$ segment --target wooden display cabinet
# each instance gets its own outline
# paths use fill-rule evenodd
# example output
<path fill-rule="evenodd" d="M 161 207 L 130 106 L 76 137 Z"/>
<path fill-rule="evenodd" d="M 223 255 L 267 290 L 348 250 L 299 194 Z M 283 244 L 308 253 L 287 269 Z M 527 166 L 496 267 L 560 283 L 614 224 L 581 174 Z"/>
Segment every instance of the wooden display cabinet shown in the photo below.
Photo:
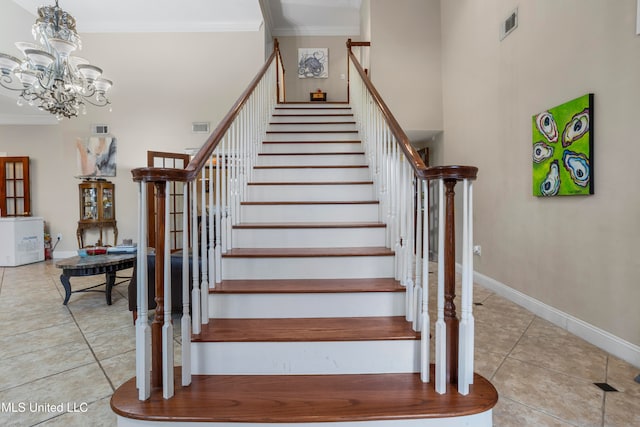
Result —
<path fill-rule="evenodd" d="M 79 184 L 79 198 L 80 218 L 78 222 L 77 237 L 79 248 L 85 247 L 84 240 L 84 232 L 88 229 L 99 228 L 99 239 L 96 246 L 104 246 L 103 235 L 104 228 L 112 228 L 114 237 L 113 242 L 114 247 L 117 243 L 117 237 L 118 233 L 116 221 L 115 208 L 115 185 L 109 181 L 103 180 L 97 180 L 93 181 L 85 181 Z"/>

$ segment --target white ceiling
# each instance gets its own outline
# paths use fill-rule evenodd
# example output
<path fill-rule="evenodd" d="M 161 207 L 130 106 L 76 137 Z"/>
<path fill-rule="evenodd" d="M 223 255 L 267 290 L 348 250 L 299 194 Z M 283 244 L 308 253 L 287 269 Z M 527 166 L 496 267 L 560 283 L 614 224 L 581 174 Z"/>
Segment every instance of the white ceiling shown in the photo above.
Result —
<path fill-rule="evenodd" d="M 360 14 L 361 0 L 263 0 L 268 7 L 265 7 L 265 18 L 273 36 L 347 36 L 360 34 Z"/>
<path fill-rule="evenodd" d="M 108 0 L 59 0 L 59 6 L 76 18 L 78 33 L 101 32 L 191 32 L 224 31 L 258 31 L 263 20 L 258 0 Z M 12 0 L 35 16 L 38 7 L 43 4 L 54 4 L 54 0 Z"/>
<path fill-rule="evenodd" d="M 59 6 L 75 17 L 79 34 L 86 33 L 141 32 L 180 32 L 259 31 L 265 21 L 271 36 L 313 35 L 317 36 L 340 35 L 357 35 L 360 31 L 360 14 L 361 0 L 148 0 L 59 0 Z M 0 88 L 0 124 L 48 124 L 58 122 L 52 115 L 27 106 L 16 107 L 16 94 Z M 44 4 L 53 5 L 56 0 L 11 0 L 35 18 L 38 7 Z M 0 0 L 0 14 L 9 12 L 2 5 L 6 0 Z M 24 35 L 16 35 L 14 41 L 26 41 Z M 23 33 L 31 32 L 29 27 Z"/>

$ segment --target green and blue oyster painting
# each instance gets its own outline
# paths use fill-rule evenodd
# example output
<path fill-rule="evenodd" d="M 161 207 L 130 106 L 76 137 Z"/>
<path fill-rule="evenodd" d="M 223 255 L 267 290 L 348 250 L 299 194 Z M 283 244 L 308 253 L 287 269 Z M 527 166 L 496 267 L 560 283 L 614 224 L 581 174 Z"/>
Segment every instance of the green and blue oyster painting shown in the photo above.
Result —
<path fill-rule="evenodd" d="M 533 169 L 533 196 L 584 195 L 593 194 L 592 154 L 593 150 L 593 94 L 587 94 L 581 97 L 532 116 L 533 143 L 532 151 Z"/>

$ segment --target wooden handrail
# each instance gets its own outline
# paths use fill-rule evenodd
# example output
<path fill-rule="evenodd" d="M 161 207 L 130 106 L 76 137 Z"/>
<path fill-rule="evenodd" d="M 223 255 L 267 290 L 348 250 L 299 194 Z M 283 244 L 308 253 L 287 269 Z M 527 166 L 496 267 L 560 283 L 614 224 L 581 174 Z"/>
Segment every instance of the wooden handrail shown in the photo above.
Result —
<path fill-rule="evenodd" d="M 189 182 L 194 180 L 205 165 L 210 157 L 237 116 L 273 62 L 276 58 L 279 51 L 277 41 L 277 39 L 273 51 L 263 66 L 217 127 L 211 134 L 203 146 L 184 169 L 154 168 L 149 167 L 137 168 L 131 171 L 134 181 L 154 182 L 165 181 L 170 181 Z"/>
<path fill-rule="evenodd" d="M 427 180 L 440 179 L 454 179 L 459 180 L 466 179 L 475 180 L 477 175 L 478 167 L 468 166 L 449 166 L 427 167 L 420 156 L 411 144 L 406 134 L 402 129 L 357 59 L 350 48 L 353 46 L 369 46 L 371 42 L 355 42 L 348 38 L 347 45 L 349 58 L 358 72 L 361 78 L 384 117 L 391 131 L 409 162 L 415 174 L 418 178 Z"/>
<path fill-rule="evenodd" d="M 424 171 L 427 168 L 420 156 L 410 143 L 409 139 L 397 121 L 362 67 L 353 53 L 351 49 L 355 42 L 352 42 L 350 38 L 347 42 L 348 54 L 349 58 L 358 72 L 361 78 L 371 95 L 374 101 L 380 109 L 392 133 L 396 139 L 400 147 L 413 169 L 416 176 L 425 180 Z"/>

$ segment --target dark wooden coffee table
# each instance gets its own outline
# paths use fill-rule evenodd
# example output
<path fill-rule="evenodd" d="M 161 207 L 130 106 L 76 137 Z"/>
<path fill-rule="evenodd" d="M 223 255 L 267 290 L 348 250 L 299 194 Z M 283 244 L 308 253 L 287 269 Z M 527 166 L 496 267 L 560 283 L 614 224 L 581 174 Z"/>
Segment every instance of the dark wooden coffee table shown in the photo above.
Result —
<path fill-rule="evenodd" d="M 137 256 L 134 252 L 133 254 L 108 254 L 83 257 L 76 256 L 58 261 L 55 266 L 64 270 L 60 278 L 66 294 L 63 304 L 67 304 L 72 293 L 81 292 L 105 292 L 106 296 L 106 301 L 108 305 L 112 305 L 111 293 L 114 286 L 121 283 L 127 282 L 130 280 L 124 280 L 116 283 L 116 275 L 117 271 L 134 267 Z M 105 274 L 105 282 L 85 288 L 72 291 L 70 281 L 70 277 L 86 276 L 98 275 L 99 274 Z M 98 290 L 94 288 L 105 285 L 105 290 Z"/>

